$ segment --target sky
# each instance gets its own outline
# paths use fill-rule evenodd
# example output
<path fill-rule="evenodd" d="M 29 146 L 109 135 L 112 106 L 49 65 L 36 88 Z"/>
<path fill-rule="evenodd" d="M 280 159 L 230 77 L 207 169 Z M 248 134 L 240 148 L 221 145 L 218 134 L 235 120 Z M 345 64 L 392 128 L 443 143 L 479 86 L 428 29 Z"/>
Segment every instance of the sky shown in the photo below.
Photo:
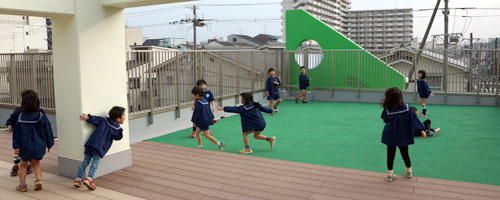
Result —
<path fill-rule="evenodd" d="M 192 17 L 192 10 L 185 7 L 191 5 L 199 5 L 198 16 L 208 20 L 245 20 L 245 22 L 217 21 L 208 22 L 207 26 L 198 28 L 198 41 L 205 41 L 209 39 L 222 37 L 226 38 L 231 34 L 244 34 L 252 36 L 262 33 L 274 35 L 281 35 L 281 24 L 280 20 L 282 15 L 280 0 L 202 0 L 186 2 L 126 9 L 126 25 L 130 27 L 143 27 L 143 37 L 153 38 L 180 37 L 193 41 L 193 31 L 192 24 L 168 24 L 172 22 Z M 472 31 L 475 38 L 492 38 L 500 36 L 500 0 L 449 0 L 449 8 L 473 7 L 478 8 L 490 8 L 486 9 L 465 10 L 457 9 L 452 9 L 450 15 L 449 32 L 463 33 L 467 38 Z M 437 0 L 351 0 L 352 10 L 414 8 L 414 37 L 421 39 L 425 33 L 432 11 L 417 11 L 418 9 L 433 9 Z M 431 30 L 431 34 L 444 34 L 444 19 L 442 11 L 438 11 L 435 21 Z M 265 5 L 227 6 L 221 6 L 221 4 L 258 4 L 260 3 Z M 444 7 L 444 0 L 441 0 L 441 7 Z M 260 19 L 273 19 L 264 21 Z M 466 18 L 462 16 L 473 16 Z M 248 21 L 253 18 L 252 22 Z"/>

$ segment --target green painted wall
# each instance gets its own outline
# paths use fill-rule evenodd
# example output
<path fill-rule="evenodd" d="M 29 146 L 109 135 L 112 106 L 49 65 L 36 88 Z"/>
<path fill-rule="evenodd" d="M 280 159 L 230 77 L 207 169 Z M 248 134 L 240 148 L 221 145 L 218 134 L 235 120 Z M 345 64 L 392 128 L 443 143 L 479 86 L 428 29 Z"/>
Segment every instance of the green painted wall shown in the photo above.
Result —
<path fill-rule="evenodd" d="M 334 51 L 330 52 L 326 51 L 323 54 L 323 60 L 318 67 L 309 70 L 308 75 L 312 79 L 311 86 L 322 87 L 339 87 L 356 88 L 358 84 L 358 73 L 361 88 L 368 88 L 383 89 L 395 86 L 404 90 L 405 84 L 405 76 L 379 59 L 345 36 L 313 16 L 304 10 L 288 10 L 286 13 L 286 50 L 297 50 L 303 41 L 310 40 L 314 40 L 320 44 L 323 50 L 363 50 L 361 51 Z M 291 70 L 291 80 L 292 84 L 298 84 L 299 69 L 300 67 L 295 60 L 294 56 L 290 56 Z M 358 58 L 360 62 L 358 67 Z"/>

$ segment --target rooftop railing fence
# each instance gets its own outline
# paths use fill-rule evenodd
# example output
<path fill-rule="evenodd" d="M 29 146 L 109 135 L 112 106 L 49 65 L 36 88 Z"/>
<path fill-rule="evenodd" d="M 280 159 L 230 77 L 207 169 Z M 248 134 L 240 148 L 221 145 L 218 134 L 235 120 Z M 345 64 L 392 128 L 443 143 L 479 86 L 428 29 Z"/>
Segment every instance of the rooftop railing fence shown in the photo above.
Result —
<path fill-rule="evenodd" d="M 263 51 L 251 50 L 239 51 L 217 50 L 182 51 L 126 51 L 126 62 L 128 97 L 128 108 L 131 118 L 152 115 L 159 112 L 176 111 L 192 105 L 191 90 L 198 79 L 206 79 L 208 87 L 220 103 L 225 99 L 234 98 L 237 102 L 239 93 L 264 91 L 268 68 L 275 68 L 278 76 L 281 80 L 283 89 L 293 90 L 298 88 L 299 66 L 306 66 L 312 89 L 354 89 L 359 91 L 374 90 L 383 90 L 388 87 L 397 86 L 408 92 L 416 92 L 417 71 L 425 70 L 427 74 L 426 80 L 433 91 L 437 93 L 459 93 L 480 95 L 496 95 L 498 103 L 500 68 L 499 63 L 500 51 L 488 49 L 460 50 L 446 50 L 449 56 L 446 69 L 444 62 L 444 50 L 422 50 L 417 62 L 415 50 L 401 48 L 393 50 L 317 50 L 295 51 Z M 21 102 L 20 91 L 31 89 L 39 93 L 42 107 L 49 112 L 55 112 L 53 65 L 51 53 L 28 53 L 24 54 L 0 54 L 0 106 L 7 107 L 19 106 Z"/>

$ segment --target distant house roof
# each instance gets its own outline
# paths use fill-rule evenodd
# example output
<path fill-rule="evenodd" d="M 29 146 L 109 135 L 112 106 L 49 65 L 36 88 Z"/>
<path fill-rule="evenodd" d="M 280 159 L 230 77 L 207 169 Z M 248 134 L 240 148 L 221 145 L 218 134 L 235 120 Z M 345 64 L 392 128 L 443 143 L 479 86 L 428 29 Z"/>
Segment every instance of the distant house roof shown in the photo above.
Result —
<path fill-rule="evenodd" d="M 277 37 L 267 34 L 260 34 L 254 37 L 254 38 L 261 41 L 268 43 L 269 42 L 275 42 L 279 39 Z"/>
<path fill-rule="evenodd" d="M 263 45 L 267 43 L 264 41 L 262 41 L 258 39 L 251 37 L 247 35 L 235 35 L 237 34 L 233 35 L 233 36 L 241 38 L 257 44 L 259 45 Z"/>
<path fill-rule="evenodd" d="M 159 46 L 161 39 L 148 39 L 141 45 L 144 46 Z"/>

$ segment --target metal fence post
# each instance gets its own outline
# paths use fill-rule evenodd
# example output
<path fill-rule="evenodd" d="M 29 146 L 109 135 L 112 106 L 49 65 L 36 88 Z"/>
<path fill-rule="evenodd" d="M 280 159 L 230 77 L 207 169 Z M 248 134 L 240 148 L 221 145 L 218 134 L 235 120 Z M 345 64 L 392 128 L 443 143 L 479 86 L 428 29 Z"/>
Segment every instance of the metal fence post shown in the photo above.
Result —
<path fill-rule="evenodd" d="M 239 104 L 239 97 L 238 99 L 240 92 L 241 94 L 240 83 L 240 52 L 236 52 L 236 65 L 237 63 L 236 70 L 236 93 L 235 104 Z"/>
<path fill-rule="evenodd" d="M 17 91 L 17 79 L 15 61 L 15 55 L 13 54 L 11 55 L 10 56 L 10 80 L 9 78 L 10 84 L 10 94 L 12 106 L 14 108 L 16 107 L 17 103 L 18 96 Z"/>
<path fill-rule="evenodd" d="M 147 66 L 148 74 L 148 91 L 149 93 L 148 98 L 150 106 L 150 110 L 148 114 L 148 122 L 150 125 L 154 123 L 153 120 L 154 101 L 153 85 L 153 81 L 152 77 L 153 73 L 152 72 L 153 68 L 152 64 L 153 66 L 152 60 L 153 62 L 153 52 L 149 52 L 151 53 L 148 53 L 148 62 Z"/>
<path fill-rule="evenodd" d="M 219 63 L 218 72 L 218 80 L 219 96 L 219 100 L 218 104 L 219 106 L 223 106 L 222 103 L 222 99 L 224 95 L 222 94 L 224 93 L 223 88 L 223 74 L 222 57 L 222 52 L 221 52 L 217 55 L 219 55 L 219 60 L 218 65 Z"/>
<path fill-rule="evenodd" d="M 478 60 L 478 66 L 477 64 L 478 69 L 477 80 L 478 80 L 476 98 L 476 104 L 480 104 L 480 94 L 482 87 L 482 82 L 481 78 L 482 76 L 481 63 L 480 65 L 481 57 L 481 50 L 478 50 Z"/>
<path fill-rule="evenodd" d="M 336 66 L 334 63 L 337 62 L 335 58 L 334 60 L 335 53 L 334 55 L 334 51 L 331 51 L 331 55 L 330 59 L 331 59 L 330 61 L 332 73 L 331 76 L 331 97 L 333 98 L 335 94 L 334 95 L 335 91 L 335 84 L 334 82 Z"/>
<path fill-rule="evenodd" d="M 39 93 L 37 85 L 37 69 L 36 60 L 35 58 L 36 54 L 31 54 L 30 57 L 31 57 L 30 62 L 31 60 L 31 76 L 32 86 L 32 90 L 38 93 Z"/>
<path fill-rule="evenodd" d="M 361 65 L 360 60 L 361 52 L 360 50 L 356 51 L 358 52 L 357 59 L 357 83 L 358 95 L 358 99 L 362 98 L 361 97 L 361 87 L 360 80 L 361 82 L 360 77 L 360 67 Z"/>
<path fill-rule="evenodd" d="M 499 53 L 497 46 L 495 49 L 496 60 L 495 59 L 497 69 L 496 72 L 496 79 L 495 77 L 496 85 L 496 105 L 499 105 L 500 103 L 499 91 L 500 89 L 499 85 L 500 73 L 500 51 Z"/>
<path fill-rule="evenodd" d="M 179 54 L 180 53 L 176 52 L 174 58 L 176 59 L 175 62 L 175 76 L 176 96 L 176 103 L 175 116 L 176 118 L 180 118 L 181 117 L 180 112 L 181 97 L 180 90 L 180 83 L 179 61 Z"/>
<path fill-rule="evenodd" d="M 252 51 L 251 54 L 251 92 L 253 95 L 255 88 L 255 68 L 254 55 L 254 51 Z"/>

